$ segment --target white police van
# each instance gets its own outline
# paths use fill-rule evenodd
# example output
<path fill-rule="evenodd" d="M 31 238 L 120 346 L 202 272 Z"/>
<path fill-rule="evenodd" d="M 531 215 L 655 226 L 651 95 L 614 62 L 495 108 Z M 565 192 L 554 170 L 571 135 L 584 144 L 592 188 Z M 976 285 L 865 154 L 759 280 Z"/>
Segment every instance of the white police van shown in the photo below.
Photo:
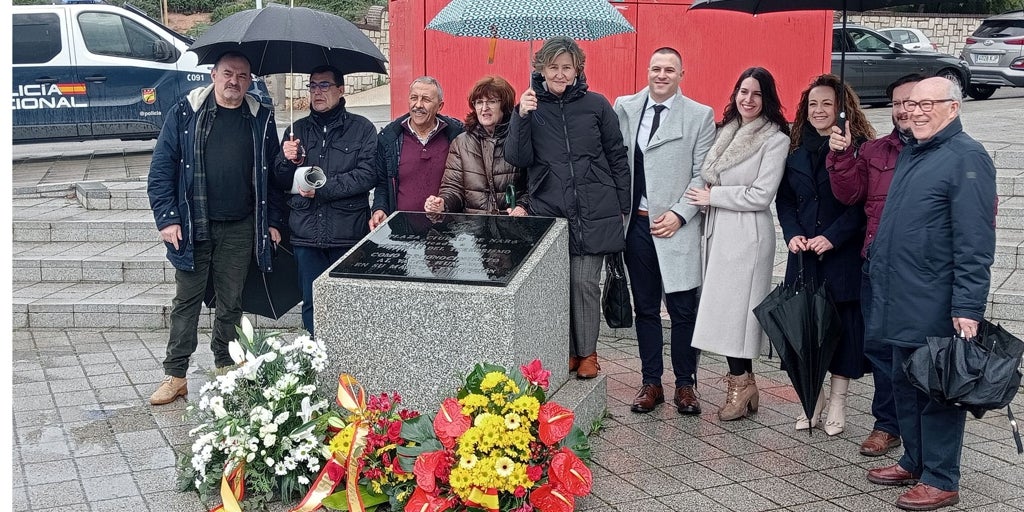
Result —
<path fill-rule="evenodd" d="M 102 139 L 139 140 L 157 138 L 164 120 L 164 115 L 176 101 L 191 89 L 210 84 L 210 65 L 197 65 L 197 55 L 186 51 L 193 40 L 162 25 L 134 7 L 123 8 L 96 3 L 82 4 L 15 6 L 13 10 L 13 143 L 24 143 Z M 263 102 L 269 102 L 263 82 L 253 82 Z"/>

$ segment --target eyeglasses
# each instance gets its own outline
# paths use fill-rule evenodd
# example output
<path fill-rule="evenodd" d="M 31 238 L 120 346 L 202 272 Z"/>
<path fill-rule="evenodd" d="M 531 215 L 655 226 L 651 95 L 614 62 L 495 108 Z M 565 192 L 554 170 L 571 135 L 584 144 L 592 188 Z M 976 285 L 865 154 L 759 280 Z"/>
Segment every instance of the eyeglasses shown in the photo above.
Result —
<path fill-rule="evenodd" d="M 920 108 L 922 112 L 931 112 L 936 104 L 939 103 L 953 102 L 953 99 L 945 99 L 941 100 L 923 100 L 918 102 L 916 101 L 908 100 L 900 102 L 894 102 L 894 105 L 901 105 L 904 110 L 908 112 L 913 112 L 915 109 Z"/>
<path fill-rule="evenodd" d="M 312 82 L 307 84 L 307 88 L 312 91 L 313 90 L 318 89 L 321 91 L 325 91 L 332 87 L 339 85 L 334 83 L 323 81 L 321 82 Z"/>
<path fill-rule="evenodd" d="M 474 108 L 482 108 L 486 106 L 489 107 L 494 108 L 500 105 L 500 101 L 493 99 L 478 99 L 473 102 Z"/>

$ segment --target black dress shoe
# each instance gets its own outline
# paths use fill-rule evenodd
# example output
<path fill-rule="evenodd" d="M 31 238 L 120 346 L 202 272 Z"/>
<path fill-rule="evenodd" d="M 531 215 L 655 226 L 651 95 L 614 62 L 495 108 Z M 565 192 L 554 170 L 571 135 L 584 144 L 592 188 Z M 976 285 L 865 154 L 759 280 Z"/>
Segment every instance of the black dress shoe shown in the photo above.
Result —
<path fill-rule="evenodd" d="M 699 415 L 701 412 L 699 401 L 694 393 L 693 386 L 683 386 L 676 389 L 674 400 L 678 413 L 686 415 Z"/>
<path fill-rule="evenodd" d="M 631 411 L 635 413 L 647 413 L 653 411 L 657 405 L 665 401 L 662 385 L 644 384 L 638 392 L 632 404 Z"/>

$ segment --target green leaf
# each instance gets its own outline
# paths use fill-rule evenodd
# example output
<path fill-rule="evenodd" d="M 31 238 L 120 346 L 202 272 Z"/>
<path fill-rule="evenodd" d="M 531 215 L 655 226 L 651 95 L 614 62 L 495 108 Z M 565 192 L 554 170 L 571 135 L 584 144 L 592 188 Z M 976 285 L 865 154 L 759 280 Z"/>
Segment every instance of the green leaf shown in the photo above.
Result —
<path fill-rule="evenodd" d="M 483 394 L 480 385 L 487 374 L 493 372 L 507 373 L 505 368 L 500 366 L 488 363 L 478 363 L 474 368 L 474 369 L 466 378 L 466 384 L 463 389 L 473 393 L 478 393 Z"/>
<path fill-rule="evenodd" d="M 582 460 L 589 463 L 591 459 L 591 449 L 587 435 L 578 426 L 574 426 L 570 432 L 562 442 L 562 445 L 568 447 Z"/>
<path fill-rule="evenodd" d="M 423 453 L 442 450 L 444 446 L 436 439 L 431 439 L 416 446 L 398 446 L 396 450 L 402 470 L 409 473 L 413 472 L 415 461 L 418 456 Z"/>
<path fill-rule="evenodd" d="M 377 505 L 388 502 L 388 496 L 385 494 L 376 494 L 370 491 L 364 485 L 359 485 L 358 490 L 363 502 L 364 506 L 368 512 L 374 509 Z M 347 490 L 342 490 L 327 497 L 322 501 L 322 505 L 327 508 L 334 510 L 349 511 Z"/>
<path fill-rule="evenodd" d="M 423 443 L 429 440 L 436 440 L 436 436 L 433 429 L 433 421 L 425 415 L 421 415 L 414 418 L 404 421 L 402 425 L 401 434 L 401 438 L 417 443 Z"/>

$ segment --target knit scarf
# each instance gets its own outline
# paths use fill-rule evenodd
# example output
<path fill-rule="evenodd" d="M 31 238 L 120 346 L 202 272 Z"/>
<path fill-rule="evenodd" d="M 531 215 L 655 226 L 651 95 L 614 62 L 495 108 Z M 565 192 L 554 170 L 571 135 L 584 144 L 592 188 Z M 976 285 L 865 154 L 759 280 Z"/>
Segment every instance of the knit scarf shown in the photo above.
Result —
<path fill-rule="evenodd" d="M 765 142 L 779 130 L 778 126 L 762 116 L 743 125 L 739 118 L 719 128 L 715 141 L 704 160 L 701 175 L 705 182 L 710 185 L 719 185 L 721 174 L 734 167 L 745 160 L 758 153 Z"/>

